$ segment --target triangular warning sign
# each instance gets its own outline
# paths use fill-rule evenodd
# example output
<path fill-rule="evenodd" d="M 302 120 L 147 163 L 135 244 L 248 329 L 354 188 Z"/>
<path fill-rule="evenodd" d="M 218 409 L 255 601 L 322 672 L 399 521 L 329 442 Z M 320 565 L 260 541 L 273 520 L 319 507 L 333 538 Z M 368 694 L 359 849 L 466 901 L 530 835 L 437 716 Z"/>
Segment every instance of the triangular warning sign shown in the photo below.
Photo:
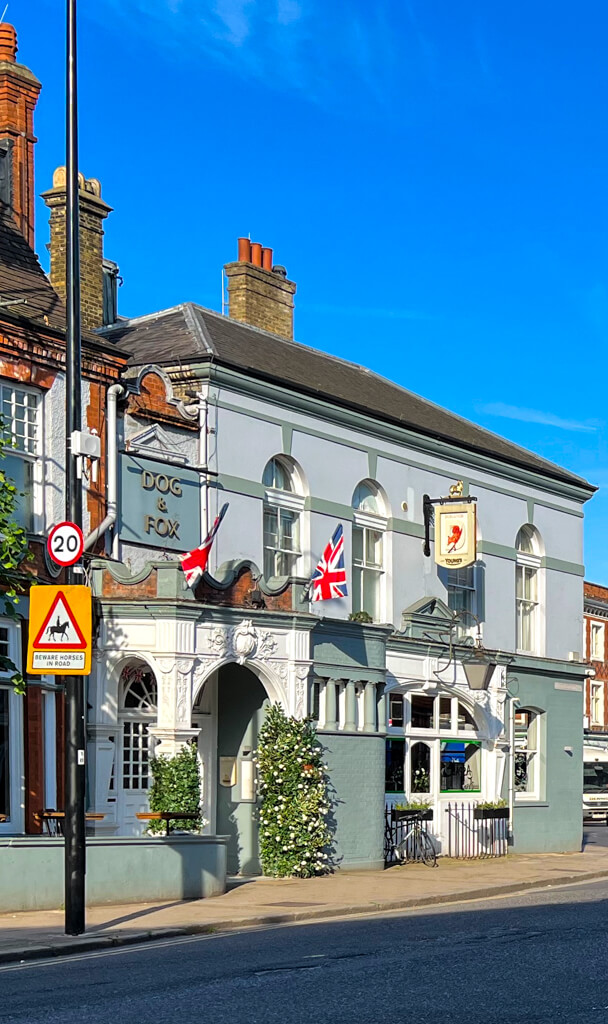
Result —
<path fill-rule="evenodd" d="M 81 650 L 86 648 L 87 644 L 74 615 L 63 592 L 59 591 L 33 643 L 33 650 Z"/>

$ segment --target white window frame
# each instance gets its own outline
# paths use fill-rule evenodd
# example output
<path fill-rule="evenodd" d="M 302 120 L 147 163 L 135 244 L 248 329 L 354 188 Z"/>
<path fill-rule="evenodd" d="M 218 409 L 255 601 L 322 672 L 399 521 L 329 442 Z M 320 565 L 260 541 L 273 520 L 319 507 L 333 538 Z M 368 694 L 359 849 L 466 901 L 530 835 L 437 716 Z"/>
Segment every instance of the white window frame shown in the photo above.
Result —
<path fill-rule="evenodd" d="M 516 565 L 516 588 L 515 593 L 516 615 L 516 648 L 518 652 L 538 655 L 542 653 L 541 630 L 541 596 L 542 592 L 541 557 L 537 555 L 528 554 L 518 551 Z M 523 607 L 532 608 L 532 642 L 530 647 L 523 647 Z M 518 584 L 520 577 L 523 585 L 530 578 L 529 574 L 533 574 L 536 590 L 536 598 L 532 599 L 517 596 Z M 525 592 L 525 586 L 522 585 L 522 591 Z"/>
<path fill-rule="evenodd" d="M 375 622 L 387 621 L 386 568 L 388 559 L 387 548 L 387 537 L 388 517 L 383 514 L 366 511 L 360 508 L 353 508 L 353 523 L 351 535 L 351 572 L 352 586 L 351 603 L 353 612 L 370 610 L 364 608 L 363 596 L 365 576 L 375 578 L 377 598 L 377 615 L 372 617 Z M 381 534 L 381 559 L 379 565 L 368 563 L 367 556 L 367 530 Z M 375 492 L 379 504 L 384 506 L 385 502 L 379 487 L 375 481 L 361 481 L 354 490 L 353 502 L 360 487 L 364 485 Z M 362 531 L 362 550 L 363 556 L 361 560 L 355 560 L 354 551 L 354 531 L 357 529 Z M 355 592 L 355 568 L 360 574 L 360 592 Z"/>
<path fill-rule="evenodd" d="M 9 729 L 10 816 L 6 822 L 0 822 L 0 835 L 7 834 L 24 833 L 24 805 L 25 789 L 23 735 L 23 699 L 15 694 L 10 672 L 0 672 L 0 689 L 8 691 Z M 0 628 L 7 629 L 8 649 L 8 656 L 19 669 L 21 665 L 20 634 L 20 627 L 8 619 L 0 618 Z"/>
<path fill-rule="evenodd" d="M 275 456 L 267 462 L 277 461 L 289 479 L 292 489 L 287 490 L 266 486 L 264 496 L 262 526 L 264 574 L 266 578 L 267 552 L 288 557 L 293 559 L 292 569 L 288 575 L 297 576 L 302 574 L 302 552 L 304 544 L 303 536 L 305 497 L 301 492 L 302 488 L 302 482 L 299 474 L 292 465 L 280 456 Z M 278 519 L 281 511 L 289 512 L 292 517 L 296 532 L 295 547 L 287 549 L 280 546 L 280 522 L 277 523 L 279 540 L 279 547 L 267 545 L 265 525 L 267 511 L 276 512 Z M 268 579 L 277 578 L 277 574 L 272 573 Z"/>
<path fill-rule="evenodd" d="M 146 796 L 149 792 L 151 781 L 149 766 L 150 760 L 153 755 L 154 745 L 149 734 L 149 728 L 157 723 L 158 713 L 158 683 L 152 671 L 146 667 L 142 670 L 151 674 L 155 681 L 157 705 L 153 706 L 132 708 L 125 707 L 125 697 L 130 684 L 126 684 L 121 679 L 121 705 L 119 715 L 120 737 L 120 762 L 116 765 L 115 778 L 115 787 L 118 780 L 120 787 L 125 793 L 134 794 L 140 793 Z M 141 730 L 138 736 L 139 763 L 142 764 L 142 755 L 145 744 L 147 754 L 147 761 L 146 786 L 125 785 L 125 742 L 126 724 L 130 727 L 131 738 L 134 738 L 133 725 L 141 725 Z M 130 744 L 131 756 L 128 761 L 131 769 L 134 763 L 132 753 L 135 744 Z M 128 777 L 131 783 L 134 777 L 133 772 L 129 770 Z M 143 774 L 139 773 L 139 780 L 143 780 Z"/>
<path fill-rule="evenodd" d="M 604 722 L 604 689 L 603 682 L 591 680 L 590 687 L 590 717 L 592 725 L 601 726 Z M 598 713 L 596 715 L 596 704 Z"/>
<path fill-rule="evenodd" d="M 515 707 L 515 713 L 527 713 L 533 717 L 528 727 L 525 743 L 522 743 L 521 738 L 517 736 L 517 725 L 514 726 L 514 755 L 513 770 L 515 774 L 515 758 L 518 752 L 524 751 L 530 758 L 528 766 L 528 773 L 532 777 L 527 790 L 515 790 L 514 794 L 516 802 L 538 801 L 540 797 L 541 748 L 542 740 L 542 714 L 533 708 L 523 707 Z M 534 731 L 532 737 L 530 734 L 532 727 Z"/>
<path fill-rule="evenodd" d="M 6 394 L 11 394 L 11 417 L 4 424 L 7 435 L 10 435 L 11 441 L 16 439 L 15 425 L 17 421 L 15 399 L 17 393 L 32 397 L 34 401 L 34 429 L 29 442 L 24 449 L 7 447 L 6 456 L 19 458 L 32 466 L 31 521 L 28 525 L 28 532 L 39 534 L 44 529 L 43 484 L 43 460 L 41 456 L 44 448 L 43 441 L 43 394 L 34 389 L 11 380 L 3 379 L 0 383 L 0 416 L 3 415 Z"/>
<path fill-rule="evenodd" d="M 605 659 L 605 623 L 591 620 L 590 624 L 589 643 L 589 661 L 599 661 L 603 662 Z"/>

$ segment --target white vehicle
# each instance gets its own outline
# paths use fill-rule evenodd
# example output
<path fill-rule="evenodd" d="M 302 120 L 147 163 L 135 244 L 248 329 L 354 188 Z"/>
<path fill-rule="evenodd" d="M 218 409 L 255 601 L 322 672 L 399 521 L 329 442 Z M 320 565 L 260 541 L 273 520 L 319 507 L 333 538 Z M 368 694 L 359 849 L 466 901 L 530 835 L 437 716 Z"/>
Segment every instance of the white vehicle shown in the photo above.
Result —
<path fill-rule="evenodd" d="M 608 825 L 608 747 L 597 747 L 585 745 L 583 749 L 583 820 L 600 820 Z"/>

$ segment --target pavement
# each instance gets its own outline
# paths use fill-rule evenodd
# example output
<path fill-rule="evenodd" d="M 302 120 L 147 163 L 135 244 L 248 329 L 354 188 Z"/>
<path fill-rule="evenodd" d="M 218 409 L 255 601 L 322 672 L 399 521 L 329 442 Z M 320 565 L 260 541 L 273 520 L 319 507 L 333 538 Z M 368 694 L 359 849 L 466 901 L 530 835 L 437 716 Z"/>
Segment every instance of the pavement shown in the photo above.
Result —
<path fill-rule="evenodd" d="M 396 865 L 383 871 L 342 872 L 311 879 L 231 878 L 227 893 L 209 899 L 148 904 L 107 905 L 87 908 L 86 934 L 76 937 L 64 935 L 64 910 L 0 914 L 0 964 L 76 953 L 185 935 L 210 933 L 398 910 L 516 893 L 528 889 L 566 885 L 608 877 L 608 847 L 587 841 L 583 853 L 528 855 L 510 855 L 506 858 L 460 861 L 441 858 L 436 869 L 419 864 Z"/>

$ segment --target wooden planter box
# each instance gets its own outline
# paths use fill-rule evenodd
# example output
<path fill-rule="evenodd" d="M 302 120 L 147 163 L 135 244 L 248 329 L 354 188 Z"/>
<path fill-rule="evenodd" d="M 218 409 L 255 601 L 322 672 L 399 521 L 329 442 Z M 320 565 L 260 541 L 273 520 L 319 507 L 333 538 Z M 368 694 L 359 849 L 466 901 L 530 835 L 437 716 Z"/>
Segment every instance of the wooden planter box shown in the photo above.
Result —
<path fill-rule="evenodd" d="M 391 817 L 393 821 L 408 820 L 418 816 L 422 821 L 429 821 L 433 820 L 433 808 L 429 808 L 423 811 L 404 809 L 399 809 L 391 808 Z"/>
<path fill-rule="evenodd" d="M 509 807 L 488 808 L 476 807 L 473 808 L 473 817 L 477 820 L 508 819 L 509 815 Z"/>

